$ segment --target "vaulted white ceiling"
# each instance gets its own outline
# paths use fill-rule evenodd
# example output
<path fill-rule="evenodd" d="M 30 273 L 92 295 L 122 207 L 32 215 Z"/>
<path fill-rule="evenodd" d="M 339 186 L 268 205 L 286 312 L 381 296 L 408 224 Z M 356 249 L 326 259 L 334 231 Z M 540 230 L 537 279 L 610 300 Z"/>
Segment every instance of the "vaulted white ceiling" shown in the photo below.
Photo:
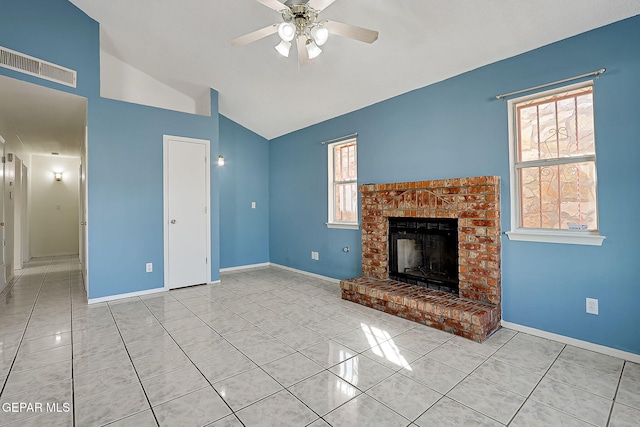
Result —
<path fill-rule="evenodd" d="M 273 48 L 279 40 L 276 34 L 244 47 L 233 48 L 228 44 L 231 39 L 281 20 L 279 14 L 253 0 L 108 0 L 69 0 L 101 24 L 103 50 L 193 98 L 198 98 L 211 87 L 219 91 L 219 109 L 221 113 L 268 139 L 329 119 L 470 70 L 640 13 L 640 0 L 338 0 L 321 13 L 321 18 L 343 22 L 380 31 L 379 40 L 370 45 L 332 35 L 314 65 L 298 69 L 294 49 L 288 59 L 280 56 Z"/>

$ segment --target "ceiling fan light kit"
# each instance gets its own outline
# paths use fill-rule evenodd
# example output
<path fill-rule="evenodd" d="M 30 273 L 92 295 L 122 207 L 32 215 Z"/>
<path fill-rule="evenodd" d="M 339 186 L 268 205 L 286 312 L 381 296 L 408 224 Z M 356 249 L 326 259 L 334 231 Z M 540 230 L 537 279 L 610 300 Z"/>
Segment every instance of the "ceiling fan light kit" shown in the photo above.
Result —
<path fill-rule="evenodd" d="M 313 59 L 320 55 L 322 51 L 314 41 L 308 39 L 306 43 L 306 47 L 308 54 L 309 59 Z"/>
<path fill-rule="evenodd" d="M 324 27 L 320 25 L 317 25 L 310 30 L 310 34 L 313 39 L 318 46 L 321 46 L 325 44 L 328 39 L 329 33 L 329 31 Z"/>
<path fill-rule="evenodd" d="M 278 34 L 283 41 L 291 42 L 296 35 L 296 27 L 290 22 L 284 22 L 278 25 Z"/>
<path fill-rule="evenodd" d="M 287 56 L 288 58 L 291 47 L 291 42 L 285 40 L 281 40 L 279 44 L 275 46 L 276 51 L 286 58 Z"/>
<path fill-rule="evenodd" d="M 298 47 L 298 57 L 299 65 L 303 66 L 309 64 L 311 60 L 319 56 L 322 52 L 321 47 L 327 42 L 330 33 L 368 43 L 373 43 L 378 37 L 379 32 L 334 21 L 324 20 L 319 20 L 318 16 L 320 12 L 333 3 L 336 0 L 288 0 L 285 4 L 275 0 L 256 0 L 262 4 L 281 14 L 283 22 L 269 26 L 237 38 L 231 41 L 231 46 L 242 46 L 268 36 L 274 33 L 278 34 L 281 40 L 274 48 L 283 57 L 288 57 L 294 38 Z"/>

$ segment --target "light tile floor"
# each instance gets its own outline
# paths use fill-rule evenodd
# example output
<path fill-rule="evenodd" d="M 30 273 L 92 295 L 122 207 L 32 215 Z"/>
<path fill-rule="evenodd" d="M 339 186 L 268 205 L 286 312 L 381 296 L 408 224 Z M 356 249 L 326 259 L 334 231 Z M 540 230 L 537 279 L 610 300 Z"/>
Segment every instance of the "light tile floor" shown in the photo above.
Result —
<path fill-rule="evenodd" d="M 205 285 L 88 306 L 77 259 L 69 257 L 35 259 L 19 272 L 17 279 L 0 295 L 0 425 L 29 426 L 137 426 L 407 426 L 640 426 L 640 365 L 502 328 L 482 345 L 342 300 L 337 284 L 276 268 L 265 268 L 222 275 L 222 284 Z"/>

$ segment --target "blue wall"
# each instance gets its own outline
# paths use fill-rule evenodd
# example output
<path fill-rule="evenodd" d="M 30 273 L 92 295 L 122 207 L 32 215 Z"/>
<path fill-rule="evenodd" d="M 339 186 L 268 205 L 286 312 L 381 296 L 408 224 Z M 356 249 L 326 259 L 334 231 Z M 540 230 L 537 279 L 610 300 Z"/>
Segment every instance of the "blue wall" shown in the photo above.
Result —
<path fill-rule="evenodd" d="M 182 113 L 105 99 L 100 99 L 90 104 L 89 155 L 88 161 L 89 179 L 89 215 L 90 297 L 94 298 L 156 288 L 164 286 L 163 193 L 163 135 L 174 135 L 211 140 L 211 158 L 217 158 L 218 146 L 216 127 L 217 115 L 213 118 Z M 217 180 L 217 166 L 213 163 L 211 171 L 212 280 L 219 280 L 218 211 L 219 178 Z M 153 262 L 154 268 L 153 273 L 146 273 L 144 267 L 146 262 Z M 212 108 L 217 106 L 216 92 L 212 92 Z"/>
<path fill-rule="evenodd" d="M 337 278 L 361 275 L 360 231 L 327 229 L 327 164 L 326 147 L 319 142 L 358 131 L 359 183 L 381 183 L 485 175 L 501 175 L 502 229 L 509 230 L 510 222 L 507 104 L 494 98 L 496 94 L 512 91 L 606 67 L 608 71 L 595 84 L 595 103 L 601 233 L 607 237 L 602 247 L 595 247 L 510 241 L 503 237 L 503 318 L 507 321 L 640 354 L 640 336 L 635 329 L 640 322 L 640 286 L 631 264 L 640 252 L 636 247 L 640 233 L 629 222 L 630 215 L 640 210 L 637 164 L 640 160 L 640 122 L 637 118 L 637 100 L 640 95 L 640 59 L 637 43 L 640 38 L 640 15 L 632 18 L 511 58 L 275 139 L 270 142 L 270 262 Z M 585 297 L 599 298 L 600 316 L 585 314 Z M 310 250 L 320 251 L 320 261 L 310 260 Z M 353 250 L 346 255 L 341 249 L 348 245 Z"/>
<path fill-rule="evenodd" d="M 163 243 L 162 160 L 163 134 L 206 139 L 211 141 L 211 157 L 218 158 L 218 92 L 211 91 L 211 117 L 197 116 L 100 98 L 99 53 L 99 25 L 66 0 L 20 0 L 2 8 L 0 15 L 0 45 L 70 68 L 78 70 L 78 88 L 71 88 L 0 68 L 0 73 L 7 76 L 79 95 L 88 99 L 88 187 L 89 213 L 88 222 L 90 299 L 163 287 Z M 219 279 L 219 184 L 216 166 L 212 166 L 211 174 L 212 262 L 212 280 Z M 154 262 L 154 273 L 145 273 L 145 262 Z"/>
<path fill-rule="evenodd" d="M 225 268 L 269 262 L 269 236 L 268 231 L 269 199 L 268 195 L 269 187 L 268 141 L 224 116 L 220 116 L 220 152 L 225 158 L 225 167 L 219 168 L 220 186 L 220 267 Z M 251 202 L 256 202 L 256 209 L 251 209 Z"/>

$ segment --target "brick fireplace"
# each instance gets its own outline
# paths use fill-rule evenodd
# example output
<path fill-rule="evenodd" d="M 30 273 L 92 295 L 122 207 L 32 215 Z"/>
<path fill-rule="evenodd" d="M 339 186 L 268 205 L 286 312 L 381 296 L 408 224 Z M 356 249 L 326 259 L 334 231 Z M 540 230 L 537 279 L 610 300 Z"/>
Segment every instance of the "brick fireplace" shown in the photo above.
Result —
<path fill-rule="evenodd" d="M 498 175 L 477 177 L 385 184 L 368 184 L 359 187 L 362 197 L 362 276 L 340 282 L 343 298 L 481 342 L 499 327 L 501 294 L 500 208 L 499 193 L 500 187 Z M 458 267 L 459 295 L 439 291 L 405 283 L 389 280 L 389 218 L 458 218 Z"/>

